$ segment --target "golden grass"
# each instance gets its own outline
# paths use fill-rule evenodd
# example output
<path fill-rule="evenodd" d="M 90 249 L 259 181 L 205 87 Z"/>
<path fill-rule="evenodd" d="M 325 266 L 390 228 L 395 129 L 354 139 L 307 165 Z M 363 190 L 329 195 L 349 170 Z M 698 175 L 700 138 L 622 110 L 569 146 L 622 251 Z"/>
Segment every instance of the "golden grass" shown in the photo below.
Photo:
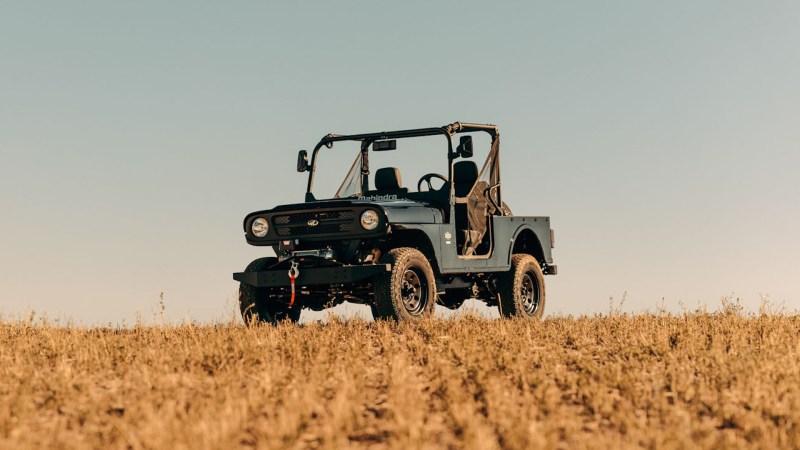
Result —
<path fill-rule="evenodd" d="M 326 325 L 245 328 L 239 325 L 134 327 L 122 330 L 0 323 L 0 448 L 379 448 L 586 448 L 590 447 L 747 448 L 800 447 L 800 317 L 781 315 L 697 314 L 677 316 L 649 315 L 548 319 L 540 323 L 467 317 L 448 321 L 434 320 L 417 326 L 334 320 Z"/>

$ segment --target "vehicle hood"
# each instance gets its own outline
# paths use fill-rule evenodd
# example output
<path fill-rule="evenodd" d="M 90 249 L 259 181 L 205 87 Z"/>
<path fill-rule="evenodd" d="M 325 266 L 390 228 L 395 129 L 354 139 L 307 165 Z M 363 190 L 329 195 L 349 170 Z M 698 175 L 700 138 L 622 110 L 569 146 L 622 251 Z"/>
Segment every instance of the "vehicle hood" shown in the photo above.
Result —
<path fill-rule="evenodd" d="M 306 210 L 356 207 L 360 209 L 366 206 L 373 206 L 383 211 L 390 223 L 443 223 L 442 211 L 425 202 L 386 196 L 372 197 L 345 199 L 322 200 L 310 202 L 282 205 L 276 207 L 272 209 L 253 212 L 247 215 L 245 219 L 245 224 L 251 216 L 273 213 Z"/>

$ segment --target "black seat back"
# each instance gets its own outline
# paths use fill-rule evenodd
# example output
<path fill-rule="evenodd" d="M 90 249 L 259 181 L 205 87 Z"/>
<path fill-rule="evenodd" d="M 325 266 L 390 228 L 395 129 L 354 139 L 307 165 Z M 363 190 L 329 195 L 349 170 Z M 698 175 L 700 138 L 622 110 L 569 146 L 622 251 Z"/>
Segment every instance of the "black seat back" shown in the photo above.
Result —
<path fill-rule="evenodd" d="M 401 189 L 402 181 L 399 169 L 394 167 L 379 168 L 375 174 L 375 190 L 397 190 Z"/>
<path fill-rule="evenodd" d="M 458 161 L 453 168 L 453 176 L 455 192 L 456 197 L 466 197 L 477 180 L 479 175 L 477 165 L 472 161 Z"/>
<path fill-rule="evenodd" d="M 405 196 L 408 192 L 409 189 L 402 187 L 402 180 L 399 169 L 394 167 L 379 168 L 375 173 L 375 189 L 364 194 L 367 195 L 398 195 Z"/>

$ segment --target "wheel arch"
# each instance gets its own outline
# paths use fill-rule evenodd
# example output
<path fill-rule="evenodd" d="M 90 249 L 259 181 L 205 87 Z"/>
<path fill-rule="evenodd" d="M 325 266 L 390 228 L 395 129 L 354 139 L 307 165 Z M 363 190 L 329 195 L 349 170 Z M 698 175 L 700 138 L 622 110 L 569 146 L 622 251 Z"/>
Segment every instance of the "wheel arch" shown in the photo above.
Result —
<path fill-rule="evenodd" d="M 532 255 L 539 263 L 543 268 L 546 264 L 546 259 L 543 247 L 540 240 L 533 229 L 522 225 L 516 232 L 513 239 L 509 256 L 509 265 L 512 255 L 522 253 Z"/>
<path fill-rule="evenodd" d="M 440 270 L 438 260 L 438 254 L 437 250 L 434 246 L 430 237 L 424 230 L 413 228 L 395 226 L 391 233 L 388 240 L 389 247 L 393 248 L 404 247 L 409 247 L 418 249 L 428 259 L 435 274 L 440 275 Z"/>

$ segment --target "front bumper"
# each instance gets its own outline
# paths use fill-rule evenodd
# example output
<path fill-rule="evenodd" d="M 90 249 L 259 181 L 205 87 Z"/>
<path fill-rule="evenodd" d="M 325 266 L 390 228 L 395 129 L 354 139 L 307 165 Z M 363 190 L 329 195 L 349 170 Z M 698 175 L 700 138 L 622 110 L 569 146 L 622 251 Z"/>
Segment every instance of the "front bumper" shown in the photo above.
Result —
<path fill-rule="evenodd" d="M 390 272 L 391 264 L 379 264 L 375 265 L 362 265 L 331 267 L 300 268 L 300 272 L 295 282 L 298 287 L 317 285 L 342 284 L 357 282 L 372 278 L 380 274 Z M 242 272 L 233 274 L 233 279 L 245 284 L 256 287 L 289 287 L 291 284 L 287 269 L 256 272 Z"/>

